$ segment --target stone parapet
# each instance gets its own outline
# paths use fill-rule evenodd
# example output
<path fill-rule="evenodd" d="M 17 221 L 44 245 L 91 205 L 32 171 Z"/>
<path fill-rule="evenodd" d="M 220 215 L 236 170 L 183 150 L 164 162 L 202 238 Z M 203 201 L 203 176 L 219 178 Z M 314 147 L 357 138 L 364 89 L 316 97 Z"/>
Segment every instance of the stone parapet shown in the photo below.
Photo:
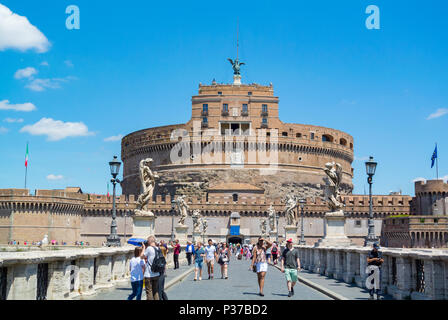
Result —
<path fill-rule="evenodd" d="M 448 250 L 422 250 L 382 248 L 380 250 L 384 259 L 381 278 L 381 290 L 397 299 L 417 299 L 448 300 L 448 283 L 443 275 L 448 274 Z M 321 247 L 317 248 L 310 246 L 296 245 L 300 252 L 301 264 L 304 269 L 338 279 L 347 283 L 356 285 L 365 288 L 367 257 L 372 248 L 354 246 L 346 247 Z"/>

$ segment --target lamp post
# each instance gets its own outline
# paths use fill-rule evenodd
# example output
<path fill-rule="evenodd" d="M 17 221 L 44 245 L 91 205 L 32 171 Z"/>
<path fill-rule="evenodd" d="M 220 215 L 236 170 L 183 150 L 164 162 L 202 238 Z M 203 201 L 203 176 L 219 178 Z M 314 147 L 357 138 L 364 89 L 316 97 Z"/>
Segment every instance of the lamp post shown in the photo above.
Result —
<path fill-rule="evenodd" d="M 117 234 L 116 210 L 115 199 L 115 197 L 116 183 L 120 183 L 120 180 L 116 178 L 119 172 L 120 168 L 121 162 L 117 160 L 117 156 L 114 156 L 112 161 L 109 164 L 112 177 L 111 181 L 113 185 L 113 202 L 112 215 L 111 232 L 108 238 L 107 239 L 107 245 L 108 247 L 113 246 L 121 246 L 120 238 Z"/>
<path fill-rule="evenodd" d="M 364 246 L 370 246 L 374 243 L 378 241 L 378 239 L 375 234 L 374 227 L 373 213 L 372 194 L 372 178 L 375 173 L 377 164 L 374 160 L 372 156 L 370 156 L 369 160 L 365 162 L 366 168 L 366 172 L 368 176 L 367 180 L 369 184 L 369 213 L 368 230 L 368 234 L 365 239 Z"/>
<path fill-rule="evenodd" d="M 174 218 L 176 205 L 176 201 L 173 199 L 171 202 L 171 208 L 172 218 L 171 235 L 171 242 L 173 243 L 175 239 L 174 228 Z"/>
<path fill-rule="evenodd" d="M 304 205 L 306 202 L 306 200 L 302 199 L 300 199 L 299 202 L 301 210 L 301 238 L 299 242 L 300 245 L 306 245 L 306 243 L 304 233 Z"/>

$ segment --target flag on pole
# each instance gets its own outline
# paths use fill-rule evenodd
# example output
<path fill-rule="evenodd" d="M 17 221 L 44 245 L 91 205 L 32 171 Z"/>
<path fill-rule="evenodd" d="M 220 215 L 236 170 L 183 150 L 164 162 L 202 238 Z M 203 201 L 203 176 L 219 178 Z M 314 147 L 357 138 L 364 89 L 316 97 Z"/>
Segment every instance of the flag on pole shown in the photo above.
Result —
<path fill-rule="evenodd" d="M 27 144 L 26 149 L 25 164 L 26 169 L 28 166 L 28 154 L 29 156 L 28 149 L 28 141 Z"/>
<path fill-rule="evenodd" d="M 434 150 L 434 151 L 431 158 L 431 167 L 432 169 L 437 158 L 437 143 Z"/>

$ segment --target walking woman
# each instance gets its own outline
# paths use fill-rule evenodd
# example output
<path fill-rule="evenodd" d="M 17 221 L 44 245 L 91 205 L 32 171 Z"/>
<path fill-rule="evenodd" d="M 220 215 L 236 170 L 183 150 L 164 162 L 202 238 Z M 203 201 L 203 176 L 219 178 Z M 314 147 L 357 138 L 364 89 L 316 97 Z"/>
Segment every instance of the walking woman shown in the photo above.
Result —
<path fill-rule="evenodd" d="M 195 251 L 193 256 L 194 258 L 195 268 L 195 272 L 194 281 L 197 281 L 198 277 L 197 279 L 198 272 L 199 270 L 199 281 L 203 280 L 202 279 L 202 272 L 203 260 L 206 255 L 206 253 L 203 247 L 202 248 L 202 243 L 198 241 L 197 243 L 197 247 Z"/>
<path fill-rule="evenodd" d="M 219 252 L 218 254 L 219 256 L 218 262 L 221 266 L 221 279 L 226 278 L 224 279 L 228 279 L 228 267 L 230 255 L 229 248 L 228 248 L 226 243 L 223 243 L 222 247 Z"/>
<path fill-rule="evenodd" d="M 132 293 L 128 296 L 128 300 L 133 300 L 134 297 L 136 297 L 136 300 L 141 300 L 143 285 L 143 281 L 145 266 L 145 261 L 141 258 L 143 253 L 143 247 L 136 247 L 134 250 L 134 257 L 130 261 L 130 269 L 131 279 Z"/>
<path fill-rule="evenodd" d="M 272 243 L 265 239 L 260 237 L 257 244 L 253 250 L 253 256 L 251 266 L 252 270 L 255 266 L 255 271 L 257 272 L 258 282 L 260 292 L 259 293 L 260 296 L 264 296 L 263 290 L 265 278 L 268 267 L 266 253 L 267 249 L 271 247 Z"/>

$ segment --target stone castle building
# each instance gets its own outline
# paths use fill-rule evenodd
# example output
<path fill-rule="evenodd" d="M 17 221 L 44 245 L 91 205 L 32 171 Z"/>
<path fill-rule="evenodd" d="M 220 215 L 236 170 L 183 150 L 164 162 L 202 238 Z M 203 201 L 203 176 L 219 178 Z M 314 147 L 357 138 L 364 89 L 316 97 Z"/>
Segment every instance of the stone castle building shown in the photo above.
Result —
<path fill-rule="evenodd" d="M 286 221 L 284 211 L 286 194 L 293 194 L 306 201 L 303 212 L 306 244 L 313 244 L 324 236 L 324 215 L 329 209 L 324 194 L 327 179 L 324 170 L 326 162 L 336 162 L 342 165 L 342 199 L 347 218 L 345 227 L 347 236 L 356 244 L 362 244 L 367 233 L 369 198 L 364 195 L 352 195 L 354 137 L 339 130 L 317 126 L 282 122 L 279 117 L 279 98 L 274 95 L 273 87 L 254 84 L 218 84 L 214 81 L 211 85 L 199 85 L 199 94 L 192 97 L 191 119 L 187 123 L 146 129 L 131 133 L 122 139 L 121 156 L 123 163 L 122 195 L 116 198 L 118 231 L 121 238 L 129 238 L 133 232 L 132 218 L 141 186 L 138 166 L 142 159 L 153 158 L 151 169 L 160 175 L 149 208 L 156 216 L 155 231 L 158 238 L 170 240 L 173 224 L 177 224 L 178 212 L 172 210 L 172 202 L 176 196 L 186 194 L 190 213 L 196 208 L 208 220 L 207 236 L 219 241 L 255 241 L 261 234 L 260 218 L 267 218 L 270 205 L 279 213 L 279 241 L 284 240 Z M 101 245 L 110 233 L 112 198 L 104 195 L 86 194 L 79 188 L 68 188 L 64 190 L 36 190 L 33 196 L 27 189 L 0 189 L 0 243 L 11 241 L 40 241 L 46 233 L 49 239 L 72 244 L 76 241 L 86 241 L 93 245 Z M 373 206 L 376 233 L 390 238 L 390 232 L 382 230 L 383 219 L 390 216 L 408 215 L 412 212 L 443 213 L 446 217 L 446 201 L 442 199 L 446 193 L 425 193 L 423 185 L 416 185 L 416 198 L 404 195 L 374 195 Z M 192 220 L 189 216 L 186 221 L 191 238 Z M 230 232 L 230 225 L 238 232 Z M 298 217 L 302 214 L 298 207 Z"/>
<path fill-rule="evenodd" d="M 137 196 L 140 192 L 139 161 L 151 157 L 154 161 L 151 168 L 161 174 L 154 195 L 183 194 L 200 197 L 209 194 L 213 188 L 224 183 L 245 183 L 264 190 L 265 197 L 271 201 L 282 198 L 291 191 L 302 197 L 322 197 L 325 180 L 324 166 L 326 162 L 333 161 L 340 163 L 343 168 L 343 178 L 342 187 L 346 193 L 351 193 L 353 173 L 353 138 L 347 133 L 334 129 L 317 126 L 282 122 L 279 117 L 279 97 L 275 96 L 272 84 L 268 86 L 253 84 L 218 84 L 214 82 L 210 85 L 199 85 L 199 94 L 192 97 L 191 119 L 187 123 L 146 129 L 131 133 L 123 138 L 121 155 L 124 165 L 122 189 L 124 194 Z M 182 145 L 186 146 L 183 150 L 188 152 L 181 161 L 172 160 L 173 156 Z M 265 141 L 259 141 L 258 134 L 266 133 Z M 276 166 L 276 172 L 270 173 L 271 165 Z M 276 159 L 268 158 L 276 152 Z M 261 156 L 264 151 L 267 155 L 265 160 Z"/>
<path fill-rule="evenodd" d="M 425 181 L 415 181 L 415 193 L 410 210 L 410 215 L 405 216 L 401 215 L 397 215 L 391 216 L 383 221 L 382 244 L 389 247 L 424 248 L 435 248 L 448 247 L 448 184 L 441 180 L 429 180 Z"/>

